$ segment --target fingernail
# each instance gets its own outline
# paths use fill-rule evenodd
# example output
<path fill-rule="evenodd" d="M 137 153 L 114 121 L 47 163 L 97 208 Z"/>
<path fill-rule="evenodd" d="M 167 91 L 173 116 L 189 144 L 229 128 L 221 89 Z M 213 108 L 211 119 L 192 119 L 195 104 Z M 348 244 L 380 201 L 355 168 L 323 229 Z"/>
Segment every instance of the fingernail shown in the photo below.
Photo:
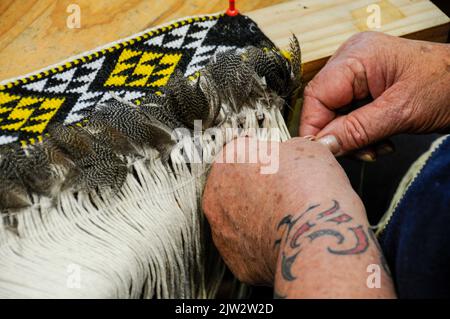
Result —
<path fill-rule="evenodd" d="M 382 144 L 376 149 L 377 155 L 386 155 L 394 152 L 395 150 L 393 146 L 389 144 Z"/>
<path fill-rule="evenodd" d="M 339 143 L 334 135 L 327 135 L 317 140 L 317 141 L 325 146 L 334 154 L 336 154 L 340 152 L 341 148 Z"/>
<path fill-rule="evenodd" d="M 362 151 L 358 152 L 354 155 L 360 160 L 366 162 L 374 162 L 376 159 L 376 157 L 374 153 L 369 151 Z"/>
<path fill-rule="evenodd" d="M 305 135 L 307 136 L 303 136 L 303 138 L 309 140 L 310 141 L 314 141 L 316 137 L 313 135 Z"/>

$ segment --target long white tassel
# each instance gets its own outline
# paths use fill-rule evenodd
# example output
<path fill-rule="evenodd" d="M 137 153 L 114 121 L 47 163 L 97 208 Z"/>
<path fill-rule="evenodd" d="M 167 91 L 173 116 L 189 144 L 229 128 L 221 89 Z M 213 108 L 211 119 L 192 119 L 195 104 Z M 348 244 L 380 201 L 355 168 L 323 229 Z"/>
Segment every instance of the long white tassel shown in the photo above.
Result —
<path fill-rule="evenodd" d="M 206 270 L 206 252 L 212 244 L 204 234 L 205 223 L 199 205 L 209 165 L 204 163 L 187 165 L 178 150 L 171 154 L 172 169 L 163 164 L 154 150 L 146 149 L 144 158 L 137 159 L 130 166 L 131 172 L 119 192 L 114 196 L 103 196 L 89 193 L 65 191 L 53 202 L 43 196 L 34 196 L 32 206 L 17 213 L 18 233 L 8 230 L 0 219 L 0 298 L 210 298 L 215 296 L 223 275 L 224 267 L 220 260 L 208 263 L 215 266 Z M 203 151 L 205 158 L 212 159 L 225 143 L 239 134 L 226 134 L 225 129 L 235 126 L 244 117 L 242 129 L 258 128 L 258 118 L 264 113 L 263 128 L 280 128 L 280 140 L 286 140 L 289 135 L 278 106 L 270 108 L 245 108 L 239 116 L 234 116 L 222 125 L 223 139 L 212 140 L 204 137 Z"/>

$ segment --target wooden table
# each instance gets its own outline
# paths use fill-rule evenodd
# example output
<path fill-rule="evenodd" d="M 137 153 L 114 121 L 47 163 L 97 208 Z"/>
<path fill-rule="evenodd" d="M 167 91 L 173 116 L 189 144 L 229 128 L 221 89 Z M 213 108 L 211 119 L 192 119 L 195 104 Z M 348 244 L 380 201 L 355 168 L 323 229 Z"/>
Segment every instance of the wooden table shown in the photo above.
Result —
<path fill-rule="evenodd" d="M 80 0 L 0 0 L 0 81 L 9 78 L 25 74 L 53 64 L 72 56 L 122 38 L 126 37 L 150 27 L 182 17 L 224 11 L 228 5 L 228 0 Z M 246 12 L 271 5 L 278 4 L 289 0 L 238 0 L 239 9 Z M 66 23 L 69 14 L 66 8 L 71 4 L 78 4 L 81 11 L 81 28 L 69 29 Z"/>
<path fill-rule="evenodd" d="M 0 81 L 28 73 L 59 62 L 69 57 L 126 37 L 153 26 L 186 16 L 212 13 L 225 10 L 228 5 L 228 0 L 0 0 Z M 305 78 L 310 79 L 321 67 L 338 46 L 354 33 L 367 30 L 366 20 L 368 15 L 367 6 L 376 3 L 381 7 L 382 23 L 380 31 L 399 36 L 442 42 L 446 40 L 450 25 L 449 18 L 428 0 L 257 0 L 237 0 L 239 10 L 249 15 L 275 43 L 282 47 L 286 45 L 292 32 L 298 35 L 302 46 Z M 73 29 L 67 28 L 67 19 L 70 14 L 66 10 L 70 4 L 78 4 L 81 12 L 81 27 Z"/>

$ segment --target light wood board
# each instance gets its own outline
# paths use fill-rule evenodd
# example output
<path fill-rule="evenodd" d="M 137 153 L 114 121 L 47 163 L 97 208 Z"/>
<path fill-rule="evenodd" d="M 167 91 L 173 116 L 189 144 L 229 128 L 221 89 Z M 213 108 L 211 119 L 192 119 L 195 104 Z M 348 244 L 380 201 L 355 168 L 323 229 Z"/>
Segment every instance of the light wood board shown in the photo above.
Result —
<path fill-rule="evenodd" d="M 0 81 L 9 78 L 25 74 L 59 62 L 72 56 L 131 35 L 153 26 L 186 16 L 217 12 L 227 8 L 227 0 L 94 0 L 0 0 Z M 237 0 L 240 11 L 251 16 L 269 37 L 282 47 L 286 46 L 291 33 L 297 34 L 301 42 L 304 56 L 305 78 L 311 78 L 322 66 L 339 45 L 356 32 L 367 30 L 366 19 L 369 14 L 366 10 L 368 4 L 376 3 L 380 5 L 382 18 L 380 31 L 395 35 L 441 42 L 445 41 L 450 24 L 448 18 L 428 0 L 382 0 L 378 1 L 348 0 Z M 67 6 L 73 3 L 79 4 L 81 11 L 81 29 L 67 29 Z"/>
<path fill-rule="evenodd" d="M 207 14 L 225 11 L 228 5 L 228 0 L 0 0 L 0 81 L 32 72 L 54 64 L 73 56 L 121 39 L 155 26 L 187 16 Z M 239 9 L 246 12 L 287 1 L 288 0 L 238 0 Z M 66 8 L 71 4 L 78 4 L 81 11 L 81 29 L 68 29 L 66 22 L 69 15 Z"/>
<path fill-rule="evenodd" d="M 371 29 L 375 31 L 381 31 L 392 35 L 439 42 L 446 42 L 450 25 L 450 19 L 433 4 L 427 0 L 382 0 L 378 1 L 356 0 L 294 0 L 288 2 L 250 12 L 248 15 L 257 22 L 261 29 L 280 47 L 287 47 L 291 33 L 296 34 L 300 41 L 302 47 L 305 77 L 309 79 L 318 71 L 341 44 L 355 33 L 371 30 L 368 26 L 367 19 L 374 12 L 368 12 L 367 7 L 371 4 L 379 4 L 381 21 L 379 29 Z"/>

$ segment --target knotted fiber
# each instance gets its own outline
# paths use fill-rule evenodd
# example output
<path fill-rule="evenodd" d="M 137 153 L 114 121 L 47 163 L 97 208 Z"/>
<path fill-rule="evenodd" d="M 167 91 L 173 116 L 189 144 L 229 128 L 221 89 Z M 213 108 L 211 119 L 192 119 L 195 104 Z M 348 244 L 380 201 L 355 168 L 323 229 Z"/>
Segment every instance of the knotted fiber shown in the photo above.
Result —
<path fill-rule="evenodd" d="M 257 131 L 258 137 L 264 139 L 286 140 L 289 136 L 281 113 L 286 101 L 270 89 L 244 103 L 236 102 L 224 83 L 221 82 L 218 120 L 213 126 L 219 127 L 221 138 L 212 138 L 207 134 L 202 135 L 202 154 L 206 160 L 200 163 L 186 163 L 185 150 L 193 147 L 189 139 L 174 146 L 165 159 L 153 145 L 134 143 L 137 154 L 113 154 L 126 165 L 126 176 L 118 189 L 107 192 L 58 185 L 50 194 L 41 194 L 27 190 L 27 204 L 19 209 L 2 206 L 2 218 L 0 222 L 0 297 L 37 298 L 212 298 L 216 294 L 224 272 L 224 266 L 217 254 L 210 254 L 212 246 L 200 205 L 203 187 L 210 163 L 225 142 L 259 127 L 279 129 L 279 134 L 270 136 L 270 131 Z M 123 105 L 138 109 L 147 96 L 167 96 L 163 89 L 178 72 L 193 81 L 210 63 L 224 52 L 233 52 L 235 56 L 245 54 L 248 46 L 263 47 L 270 46 L 270 42 L 250 19 L 244 16 L 230 17 L 219 15 L 189 18 L 151 30 L 80 56 L 63 63 L 24 77 L 2 82 L 0 88 L 0 141 L 3 149 L 14 150 L 16 146 L 29 152 L 51 140 L 51 128 L 55 126 L 90 127 L 90 115 L 95 114 L 97 105 L 110 104 L 117 100 Z M 270 77 L 256 79 L 263 89 L 271 86 Z M 8 181 L 3 181 L 3 199 L 12 191 Z M 7 155 L 3 152 L 0 160 L 7 162 Z M 261 71 L 271 74 L 271 68 Z"/>

